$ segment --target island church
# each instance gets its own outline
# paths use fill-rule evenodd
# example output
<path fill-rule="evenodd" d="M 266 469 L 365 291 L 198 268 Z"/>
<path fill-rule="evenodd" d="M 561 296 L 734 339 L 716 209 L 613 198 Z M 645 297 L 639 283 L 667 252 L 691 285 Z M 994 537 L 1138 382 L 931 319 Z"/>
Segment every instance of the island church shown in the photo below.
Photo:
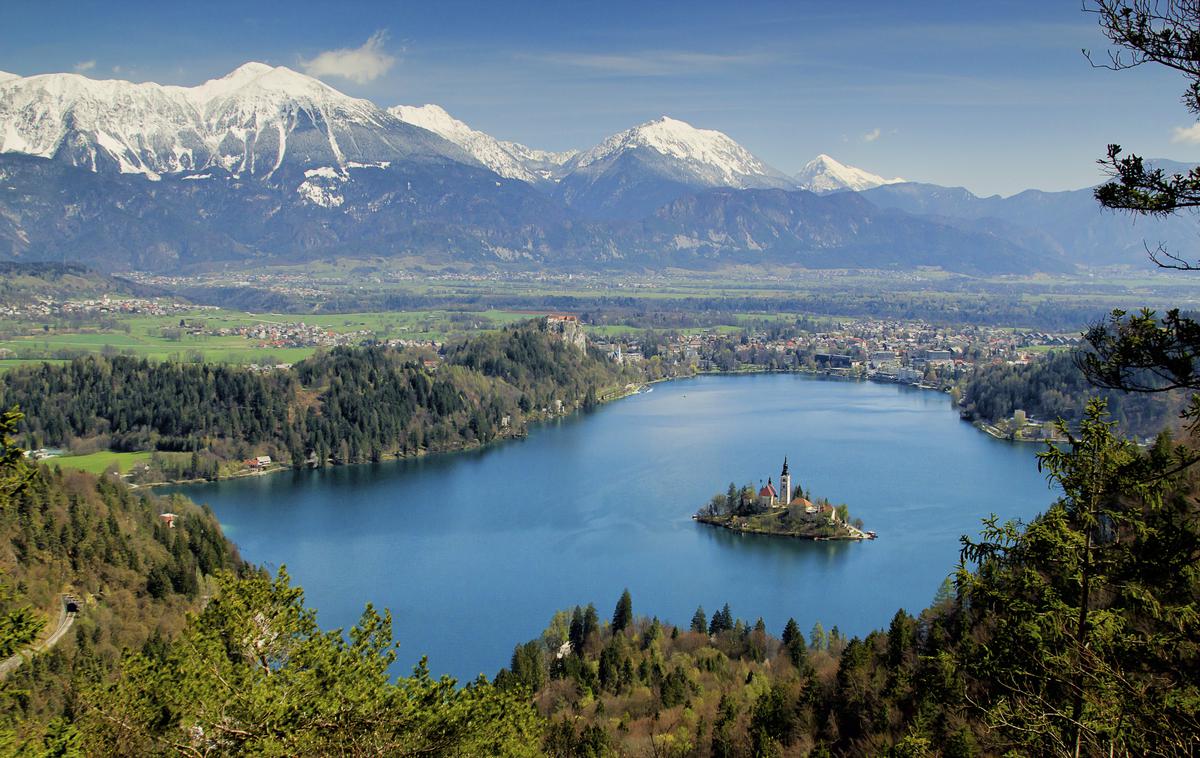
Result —
<path fill-rule="evenodd" d="M 817 508 L 812 502 L 802 497 L 793 497 L 793 487 L 787 459 L 785 455 L 778 489 L 777 491 L 771 477 L 758 493 L 759 505 L 770 508 L 777 508 L 788 507 L 794 504 L 803 506 L 808 513 L 816 512 Z"/>

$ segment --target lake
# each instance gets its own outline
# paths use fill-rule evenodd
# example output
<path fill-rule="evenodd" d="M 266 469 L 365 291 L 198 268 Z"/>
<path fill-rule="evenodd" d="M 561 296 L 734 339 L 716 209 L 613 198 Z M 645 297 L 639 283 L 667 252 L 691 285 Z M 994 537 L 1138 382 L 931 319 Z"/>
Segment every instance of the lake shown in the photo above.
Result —
<path fill-rule="evenodd" d="M 736 618 L 763 619 L 776 636 L 791 616 L 807 631 L 815 621 L 857 636 L 886 625 L 898 607 L 915 613 L 928 604 L 957 561 L 960 535 L 975 534 L 987 514 L 1028 519 L 1046 508 L 1054 496 L 1036 465 L 1036 446 L 1000 442 L 961 422 L 943 394 L 892 385 L 836 381 L 786 374 L 707 376 L 655 385 L 652 391 L 607 405 L 594 412 L 536 426 L 527 439 L 500 443 L 484 450 L 379 464 L 270 475 L 173 488 L 211 507 L 246 559 L 274 570 L 284 563 L 325 627 L 350 627 L 368 602 L 391 609 L 400 650 L 396 673 L 404 673 L 424 654 L 432 670 L 465 679 L 506 666 L 514 645 L 538 636 L 555 610 L 594 601 L 602 618 L 609 617 L 624 587 L 631 591 L 635 612 L 686 625 L 699 604 L 710 614 L 728 601 Z M 785 454 L 795 483 L 848 509 L 880 537 L 871 543 L 817 542 L 738 534 L 692 522 L 690 515 L 730 483 L 777 481 Z"/>

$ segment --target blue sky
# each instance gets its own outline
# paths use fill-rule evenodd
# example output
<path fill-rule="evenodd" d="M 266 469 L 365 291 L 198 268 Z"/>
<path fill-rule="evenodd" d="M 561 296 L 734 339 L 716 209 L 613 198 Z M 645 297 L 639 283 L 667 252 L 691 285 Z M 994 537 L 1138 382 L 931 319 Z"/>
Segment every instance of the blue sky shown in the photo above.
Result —
<path fill-rule="evenodd" d="M 1030 186 L 1054 190 L 1087 186 L 1100 178 L 1094 163 L 1108 142 L 1119 142 L 1147 156 L 1200 161 L 1200 131 L 1184 142 L 1175 132 L 1194 123 L 1179 101 L 1185 83 L 1167 71 L 1148 68 L 1116 73 L 1092 68 L 1079 51 L 1104 49 L 1104 38 L 1076 0 L 1004 0 L 812 2 L 549 2 L 323 2 L 296 0 L 286 3 L 38 2 L 6 1 L 0 26 L 0 69 L 23 75 L 78 69 L 90 76 L 195 85 L 253 59 L 313 72 L 338 89 L 385 105 L 437 103 L 466 122 L 498 137 L 548 149 L 588 147 L 610 134 L 663 114 L 724 131 L 774 166 L 791 174 L 820 151 L 880 174 L 1009 194 Z"/>

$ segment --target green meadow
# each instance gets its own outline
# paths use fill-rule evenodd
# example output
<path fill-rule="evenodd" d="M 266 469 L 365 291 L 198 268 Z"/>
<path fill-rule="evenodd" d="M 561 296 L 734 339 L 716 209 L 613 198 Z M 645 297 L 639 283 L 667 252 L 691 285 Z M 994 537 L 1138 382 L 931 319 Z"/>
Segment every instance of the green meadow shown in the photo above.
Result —
<path fill-rule="evenodd" d="M 128 354 L 155 360 L 200 361 L 243 364 L 256 363 L 292 363 L 311 355 L 318 347 L 273 347 L 258 340 L 235 334 L 222 336 L 206 332 L 263 324 L 303 324 L 320 327 L 335 333 L 370 331 L 378 339 L 442 340 L 450 335 L 500 327 L 506 324 L 529 318 L 531 314 L 492 310 L 476 312 L 420 311 L 337 314 L 290 314 L 241 312 L 225 310 L 197 310 L 170 316 L 136 316 L 118 317 L 114 328 L 53 326 L 45 331 L 38 325 L 24 324 L 26 335 L 9 336 L 0 341 L 0 371 L 41 360 L 63 360 L 83 354 Z M 195 334 L 192 325 L 199 325 L 203 333 Z"/>
<path fill-rule="evenodd" d="M 46 465 L 80 470 L 95 474 L 103 473 L 115 464 L 121 473 L 127 473 L 136 462 L 151 459 L 152 452 L 123 452 L 101 451 L 85 455 L 55 457 L 45 460 Z"/>

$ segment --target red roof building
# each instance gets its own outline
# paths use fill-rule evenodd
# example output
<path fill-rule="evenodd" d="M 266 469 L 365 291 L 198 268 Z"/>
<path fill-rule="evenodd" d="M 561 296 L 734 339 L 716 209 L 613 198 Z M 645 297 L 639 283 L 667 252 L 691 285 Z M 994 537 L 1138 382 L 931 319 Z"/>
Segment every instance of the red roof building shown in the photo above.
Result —
<path fill-rule="evenodd" d="M 778 497 L 778 493 L 770 479 L 767 484 L 759 490 L 758 494 L 760 502 L 767 506 L 774 507 Z"/>

